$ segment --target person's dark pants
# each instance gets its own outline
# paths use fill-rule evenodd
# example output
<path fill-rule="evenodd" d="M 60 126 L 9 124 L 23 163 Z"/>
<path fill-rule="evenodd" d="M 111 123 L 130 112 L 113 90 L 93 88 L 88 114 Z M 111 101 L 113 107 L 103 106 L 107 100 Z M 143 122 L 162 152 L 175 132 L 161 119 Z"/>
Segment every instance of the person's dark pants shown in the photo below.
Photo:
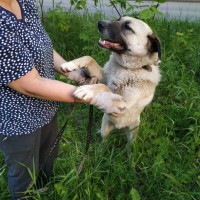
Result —
<path fill-rule="evenodd" d="M 50 123 L 30 134 L 13 136 L 5 137 L 7 136 L 0 135 L 0 150 L 4 153 L 5 161 L 8 167 L 8 185 L 11 195 L 12 200 L 22 199 L 25 195 L 24 193 L 27 189 L 29 185 L 32 181 L 32 179 L 28 170 L 29 168 L 33 174 L 34 168 L 36 175 L 48 154 L 56 138 L 58 133 L 57 120 L 56 115 Z M 47 161 L 43 166 L 43 173 L 39 173 L 38 179 L 40 182 L 39 184 L 46 182 L 51 175 L 54 161 L 57 156 L 58 152 L 58 145 L 54 150 L 51 155 Z"/>

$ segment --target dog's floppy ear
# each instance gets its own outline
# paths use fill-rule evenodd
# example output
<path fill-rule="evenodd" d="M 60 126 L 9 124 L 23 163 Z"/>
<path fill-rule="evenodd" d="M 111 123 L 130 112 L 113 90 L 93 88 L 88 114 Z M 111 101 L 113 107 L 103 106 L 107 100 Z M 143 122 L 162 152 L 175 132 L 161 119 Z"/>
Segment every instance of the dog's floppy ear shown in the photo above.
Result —
<path fill-rule="evenodd" d="M 161 59 L 161 47 L 160 42 L 158 38 L 155 34 L 150 35 L 146 36 L 148 37 L 148 40 L 147 47 L 150 53 L 157 52 L 158 52 L 158 58 Z"/>

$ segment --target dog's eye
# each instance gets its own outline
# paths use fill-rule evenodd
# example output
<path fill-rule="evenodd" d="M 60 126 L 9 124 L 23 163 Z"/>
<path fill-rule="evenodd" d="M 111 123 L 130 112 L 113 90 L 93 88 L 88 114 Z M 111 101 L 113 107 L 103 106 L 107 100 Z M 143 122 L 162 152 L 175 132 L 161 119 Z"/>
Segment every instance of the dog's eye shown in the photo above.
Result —
<path fill-rule="evenodd" d="M 130 22 L 129 21 L 124 23 L 124 27 L 125 29 L 133 32 L 134 34 L 135 32 L 130 26 Z"/>

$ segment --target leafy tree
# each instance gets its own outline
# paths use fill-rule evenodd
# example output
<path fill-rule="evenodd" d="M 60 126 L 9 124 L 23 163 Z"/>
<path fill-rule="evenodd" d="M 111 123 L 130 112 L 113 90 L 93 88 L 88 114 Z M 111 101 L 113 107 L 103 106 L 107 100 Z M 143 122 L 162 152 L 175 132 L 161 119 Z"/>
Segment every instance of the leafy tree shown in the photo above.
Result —
<path fill-rule="evenodd" d="M 162 14 L 158 9 L 158 8 L 161 4 L 166 2 L 168 0 L 153 0 L 148 4 L 145 5 L 143 0 L 137 0 L 133 2 L 125 0 L 110 0 L 109 3 L 109 4 L 117 9 L 116 6 L 118 6 L 122 9 L 119 9 L 122 11 L 123 15 L 129 15 L 131 16 L 140 18 L 144 20 L 147 20 L 155 17 L 155 15 L 162 15 Z M 85 9 L 87 6 L 87 0 L 70 0 L 71 6 L 75 7 L 73 8 L 76 9 Z M 95 6 L 96 6 L 103 1 L 100 0 L 93 0 Z"/>
<path fill-rule="evenodd" d="M 162 15 L 162 14 L 158 9 L 159 6 L 167 1 L 168 0 L 153 0 L 148 2 L 150 3 L 146 4 L 145 4 L 143 0 L 128 1 L 126 0 L 110 0 L 109 2 L 109 6 L 112 6 L 116 8 L 120 8 L 122 15 L 127 15 L 139 18 L 143 20 L 146 20 L 151 19 L 155 17 L 155 15 Z M 72 12 L 76 10 L 82 10 L 87 9 L 88 11 L 87 4 L 87 0 L 70 0 L 70 7 L 68 11 L 68 12 Z M 44 12 L 43 8 L 43 4 L 44 0 L 35 0 L 41 13 L 41 17 L 43 21 L 43 12 Z M 94 4 L 94 6 L 98 6 L 98 4 L 103 3 L 105 3 L 101 0 L 93 0 Z M 57 9 L 56 5 L 54 0 L 52 0 L 52 10 Z"/>

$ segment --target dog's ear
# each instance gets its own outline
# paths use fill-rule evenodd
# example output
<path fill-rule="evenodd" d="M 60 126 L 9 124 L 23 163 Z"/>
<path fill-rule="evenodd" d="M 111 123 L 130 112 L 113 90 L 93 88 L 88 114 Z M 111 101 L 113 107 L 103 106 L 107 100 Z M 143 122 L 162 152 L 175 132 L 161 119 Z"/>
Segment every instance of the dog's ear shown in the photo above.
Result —
<path fill-rule="evenodd" d="M 158 38 L 155 34 L 150 35 L 146 36 L 148 37 L 148 40 L 147 47 L 150 53 L 157 52 L 158 52 L 158 58 L 161 59 L 161 46 L 160 42 Z"/>

